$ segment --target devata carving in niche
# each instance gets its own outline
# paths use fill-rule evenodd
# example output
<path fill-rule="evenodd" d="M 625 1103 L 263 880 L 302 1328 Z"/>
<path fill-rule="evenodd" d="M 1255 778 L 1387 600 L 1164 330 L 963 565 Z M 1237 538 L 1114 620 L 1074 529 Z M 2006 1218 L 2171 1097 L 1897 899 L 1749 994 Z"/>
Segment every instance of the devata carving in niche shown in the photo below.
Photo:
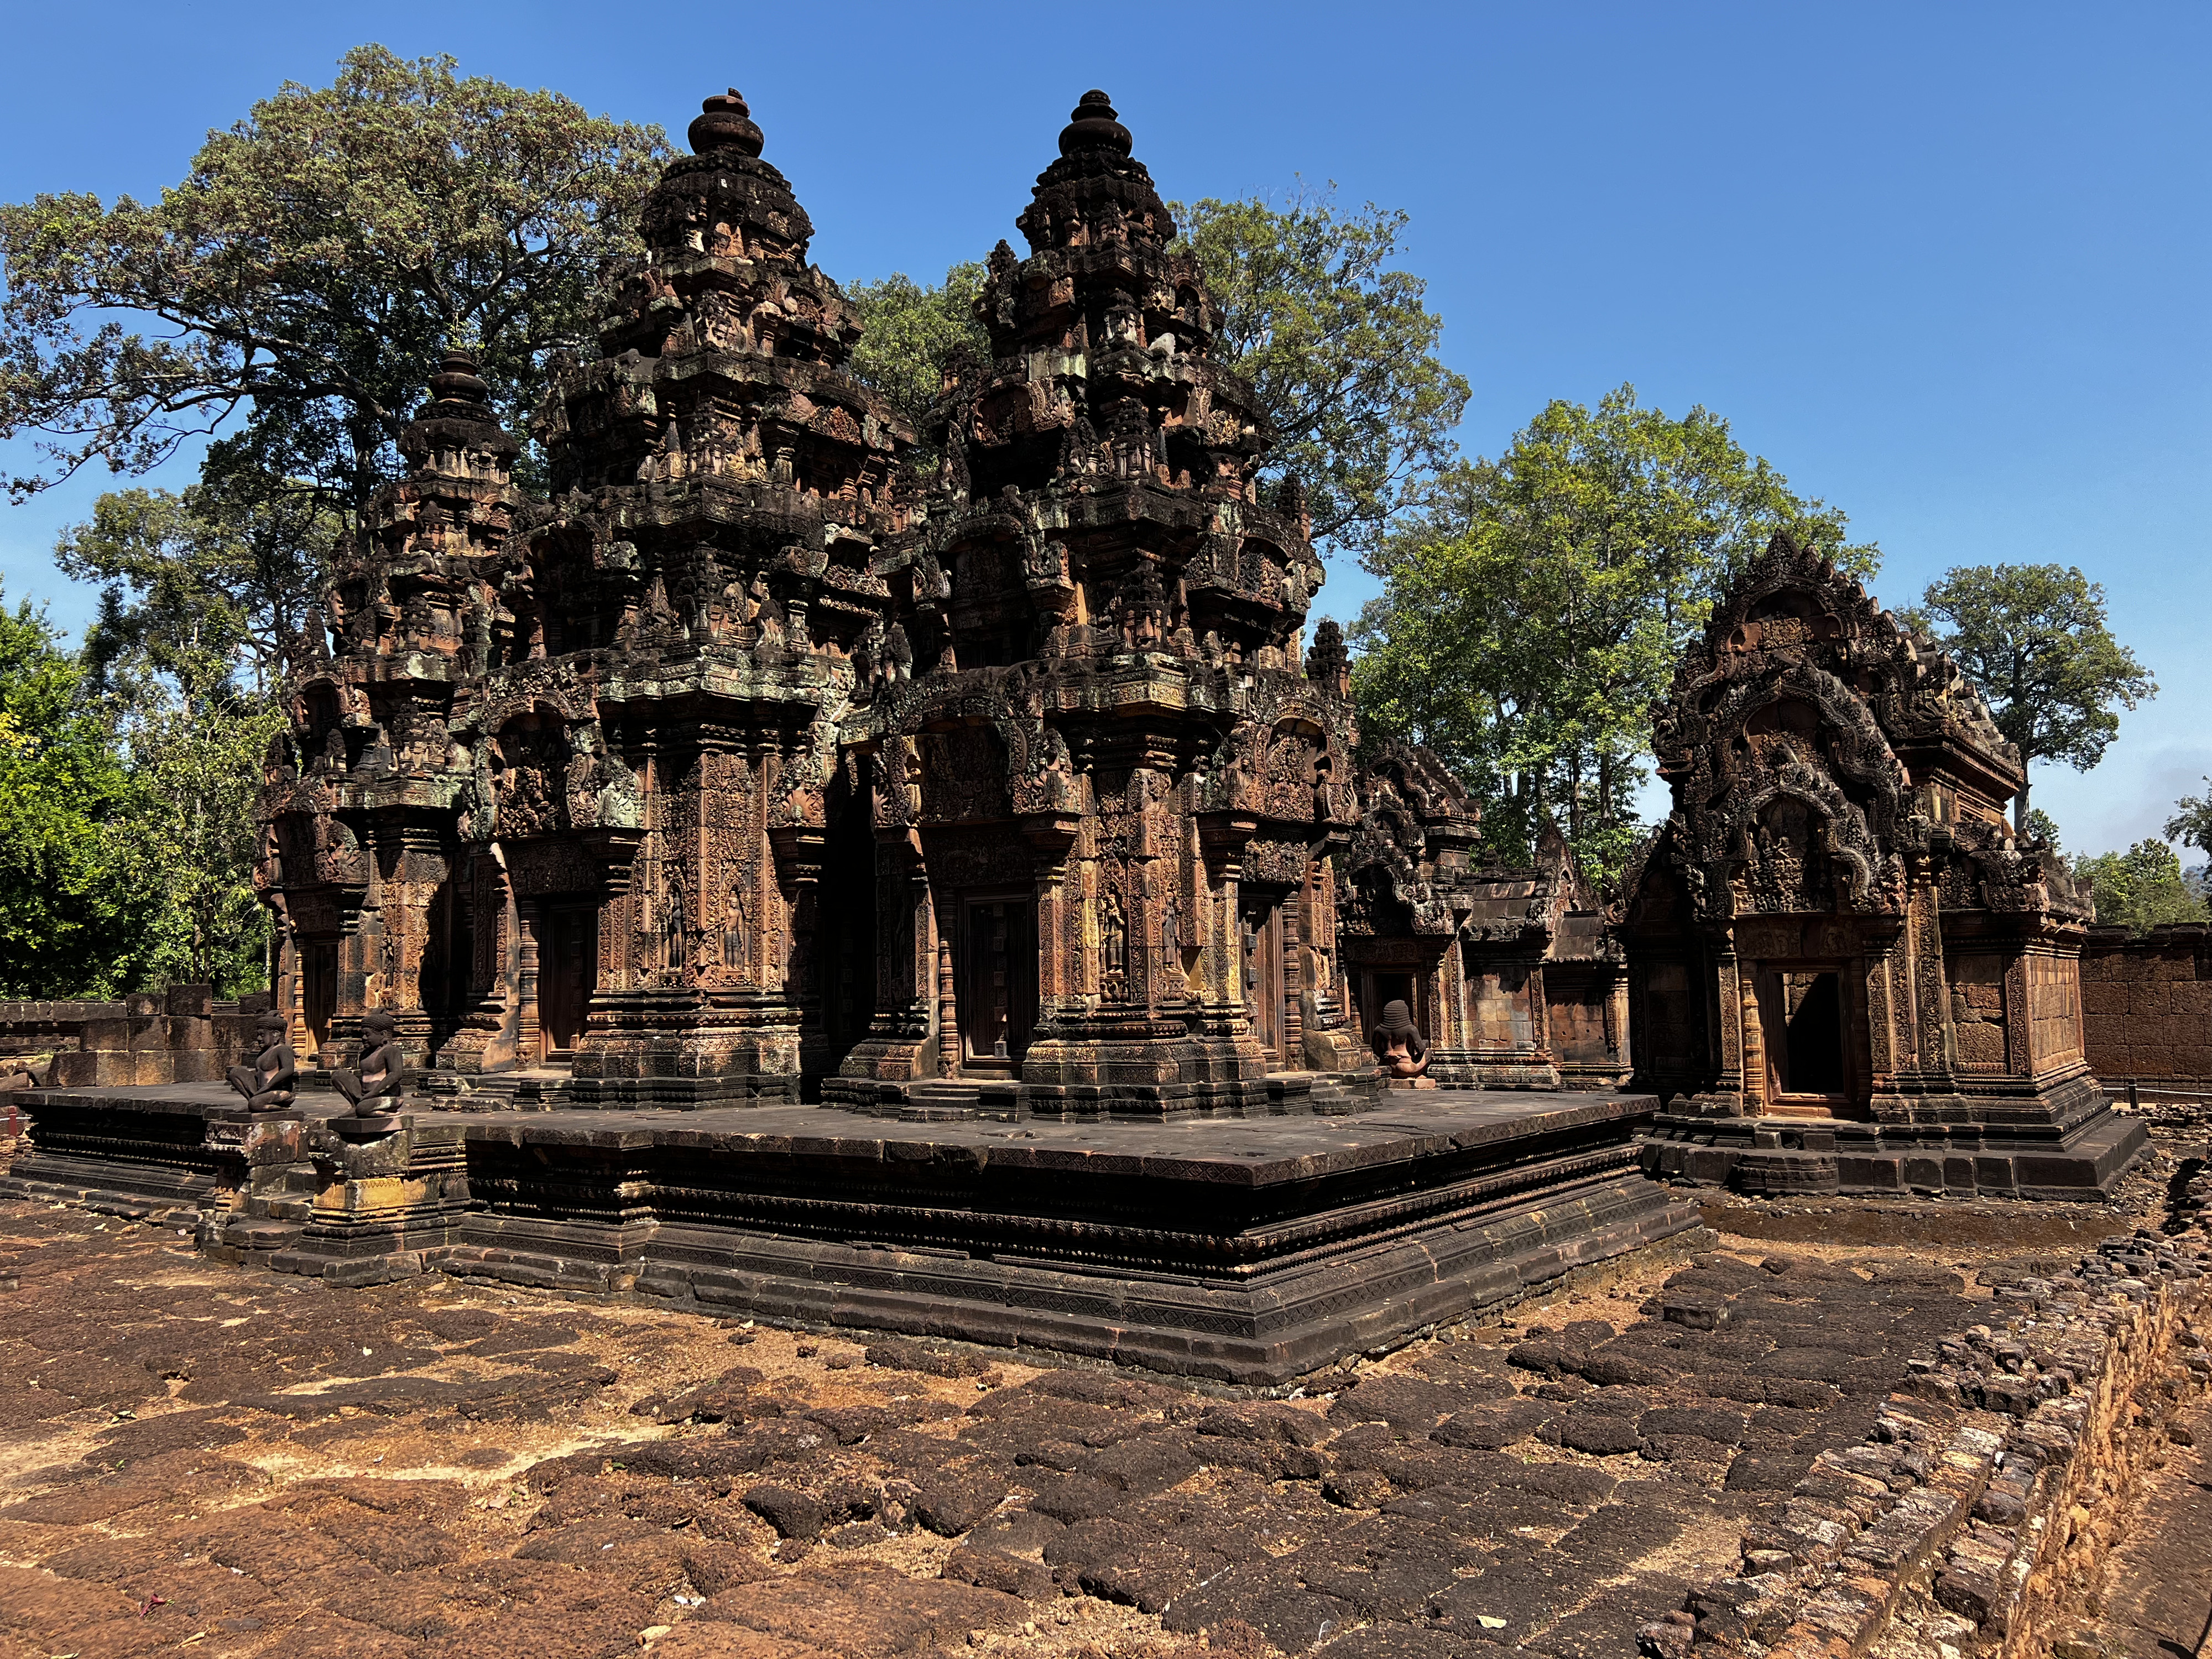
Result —
<path fill-rule="evenodd" d="M 679 979 L 686 975 L 690 963 L 687 939 L 687 894 L 681 866 L 672 859 L 663 860 L 665 884 L 661 906 L 663 963 L 671 975 Z"/>
<path fill-rule="evenodd" d="M 750 872 L 741 868 L 732 887 L 722 939 L 722 963 L 731 974 L 742 977 L 750 973 L 750 933 L 748 896 Z"/>
<path fill-rule="evenodd" d="M 1120 896 L 1110 887 L 1102 894 L 1100 913 L 1101 955 L 1104 994 L 1109 1000 L 1121 1000 L 1127 994 L 1127 929 Z"/>

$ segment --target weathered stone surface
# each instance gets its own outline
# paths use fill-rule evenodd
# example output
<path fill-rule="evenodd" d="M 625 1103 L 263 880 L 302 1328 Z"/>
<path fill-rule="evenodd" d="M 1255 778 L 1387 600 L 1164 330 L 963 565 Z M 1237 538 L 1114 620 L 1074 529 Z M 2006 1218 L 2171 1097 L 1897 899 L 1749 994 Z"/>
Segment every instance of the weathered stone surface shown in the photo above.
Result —
<path fill-rule="evenodd" d="M 914 1654 L 970 1644 L 1066 1659 L 1088 1644 L 1139 1659 L 1298 1652 L 1616 1654 L 1688 1615 L 1707 1643 L 1956 1613 L 1887 1602 L 1878 1586 L 1921 1571 L 1960 1601 L 1976 1571 L 2011 1601 L 2010 1629 L 2044 1630 L 2016 1589 L 2017 1540 L 2105 1451 L 2092 1403 L 2107 1352 L 2154 1352 L 2193 1259 L 2160 1240 L 2118 1239 L 2091 1271 L 2061 1261 L 1977 1268 L 1995 1301 L 1899 1249 L 1705 1254 L 1693 1267 L 1623 1261 L 1545 1293 L 1554 1310 L 1311 1378 L 1297 1401 L 1232 1400 L 1095 1367 L 1039 1370 L 1011 1354 L 969 1376 L 860 1364 L 861 1344 L 757 1324 L 739 1367 L 714 1321 L 428 1279 L 359 1292 L 207 1262 L 168 1233 L 20 1205 L 0 1212 L 0 1265 L 24 1285 L 0 1306 L 0 1362 L 20 1383 L 0 1401 L 0 1446 L 39 1444 L 45 1465 L 4 1476 L 0 1540 L 23 1575 L 0 1580 L 0 1601 L 41 1652 L 99 1651 L 112 1589 L 131 1637 L 174 1642 L 222 1619 L 239 1651 L 472 1652 L 492 1645 L 599 1655 L 646 1652 Z M 1715 1343 L 1756 1392 L 1765 1360 L 1850 1344 L 1881 1390 L 1820 1383 L 1814 1403 L 1782 1407 L 1714 1392 L 1697 1363 L 1669 1364 L 1664 1382 L 1597 1385 L 1507 1363 L 1525 1330 L 1583 1364 L 1610 1352 L 1698 1363 Z M 1729 1313 L 1711 1332 L 1667 1322 L 1660 1305 L 1673 1292 L 1717 1299 Z M 2078 1381 L 2016 1419 L 1988 1401 L 2061 1371 Z M 1930 1405 L 1899 1385 L 1941 1376 L 1963 1405 Z M 633 1409 L 724 1399 L 723 1419 Z M 1600 1451 L 1551 1438 L 1554 1426 L 1618 1437 Z M 1470 1425 L 1533 1426 L 1498 1448 Z M 1760 1490 L 1742 1484 L 1751 1455 L 1775 1460 Z M 2154 1373 L 2130 1396 L 2166 1409 Z M 945 1488 L 973 1483 L 957 1515 Z"/>

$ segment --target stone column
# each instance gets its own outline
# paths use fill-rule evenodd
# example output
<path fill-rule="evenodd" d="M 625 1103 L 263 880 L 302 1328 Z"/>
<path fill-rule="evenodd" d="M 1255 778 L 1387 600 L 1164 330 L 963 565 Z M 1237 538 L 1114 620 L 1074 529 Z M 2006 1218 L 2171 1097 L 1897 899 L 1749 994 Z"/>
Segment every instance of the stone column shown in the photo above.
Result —
<path fill-rule="evenodd" d="M 1709 952 L 1704 988 L 1719 1052 L 1713 1091 L 1699 1101 L 1703 1109 L 1711 1115 L 1740 1116 L 1755 1114 L 1756 1103 L 1746 1097 L 1747 1042 L 1740 963 L 1732 938 Z"/>
<path fill-rule="evenodd" d="M 951 930 L 958 925 L 956 918 L 951 921 L 940 914 L 936 916 L 935 988 L 937 1012 L 938 1073 L 948 1079 L 957 1074 L 962 1057 L 962 1038 L 959 1028 L 957 994 L 951 938 Z"/>
<path fill-rule="evenodd" d="M 519 954 L 517 966 L 520 1018 L 517 1038 L 517 1061 L 525 1067 L 537 1066 L 542 1060 L 542 1036 L 538 999 L 539 961 L 539 932 L 543 920 L 541 902 L 535 899 L 519 902 L 517 908 Z"/>

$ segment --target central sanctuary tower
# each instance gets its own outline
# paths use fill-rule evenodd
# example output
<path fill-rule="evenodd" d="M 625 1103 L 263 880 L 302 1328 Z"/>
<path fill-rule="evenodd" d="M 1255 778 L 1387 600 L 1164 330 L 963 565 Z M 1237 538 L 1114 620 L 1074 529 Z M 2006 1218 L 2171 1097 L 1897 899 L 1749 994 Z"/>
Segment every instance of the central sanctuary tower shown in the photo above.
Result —
<path fill-rule="evenodd" d="M 1434 1080 L 1557 1085 L 1542 969 L 1570 874 L 1472 867 L 1474 817 L 1459 787 L 1421 750 L 1357 744 L 1340 629 L 1304 623 L 1323 574 L 1296 483 L 1261 487 L 1271 432 L 1249 386 L 1214 357 L 1219 312 L 1105 94 L 1085 95 L 1019 220 L 1030 257 L 998 245 L 977 307 L 992 356 L 951 365 L 927 434 L 915 434 L 848 369 L 859 324 L 834 284 L 805 261 L 811 226 L 737 94 L 710 99 L 643 208 L 643 259 L 613 285 L 594 362 L 558 361 L 538 422 L 551 498 L 526 501 L 472 362 L 453 355 L 402 446 L 411 471 L 378 500 L 295 659 L 291 731 L 271 751 L 261 887 L 282 923 L 280 992 L 295 1045 L 325 1071 L 355 1061 L 368 1012 L 389 1012 L 438 1092 L 632 1107 L 804 1099 L 874 1113 L 1132 1114 L 1373 1103 L 1361 1024 L 1403 1000 L 1432 1039 Z M 1613 1030 L 1577 1073 L 1618 1080 L 1626 1033 L 1587 1018 L 1620 976 L 1605 958 L 1560 966 L 1563 1028 Z"/>

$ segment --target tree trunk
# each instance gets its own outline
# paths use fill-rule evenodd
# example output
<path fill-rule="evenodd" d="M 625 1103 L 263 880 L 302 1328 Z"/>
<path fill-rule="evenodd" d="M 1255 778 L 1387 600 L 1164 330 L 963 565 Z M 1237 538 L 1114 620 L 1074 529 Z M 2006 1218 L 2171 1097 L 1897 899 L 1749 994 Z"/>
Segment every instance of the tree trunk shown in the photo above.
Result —
<path fill-rule="evenodd" d="M 2024 767 L 2022 785 L 2015 799 L 2014 828 L 2016 837 L 2024 840 L 2028 835 L 2030 810 L 2030 787 Z"/>

